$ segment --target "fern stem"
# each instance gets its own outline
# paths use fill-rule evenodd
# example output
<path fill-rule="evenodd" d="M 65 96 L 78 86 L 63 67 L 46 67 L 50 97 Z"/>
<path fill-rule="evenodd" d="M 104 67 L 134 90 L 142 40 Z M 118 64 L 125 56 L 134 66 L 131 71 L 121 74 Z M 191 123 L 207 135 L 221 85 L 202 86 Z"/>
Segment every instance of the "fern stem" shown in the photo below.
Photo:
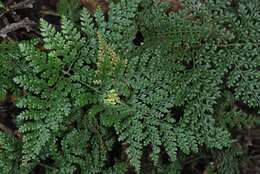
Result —
<path fill-rule="evenodd" d="M 38 163 L 39 166 L 49 169 L 53 170 L 57 170 L 57 168 L 50 166 L 46 164 L 40 163 Z"/>
<path fill-rule="evenodd" d="M 236 61 L 234 61 L 235 68 L 238 70 L 242 78 L 242 79 L 246 84 L 246 85 L 248 88 L 252 93 L 256 100 L 257 100 L 258 104 L 260 104 L 260 99 L 253 89 L 251 88 L 252 87 L 247 84 L 247 80 L 246 80 L 242 71 L 239 67 Z M 227 49 L 226 51 L 229 53 Z M 260 44 L 259 42 L 258 44 Z"/>
<path fill-rule="evenodd" d="M 233 43 L 229 44 L 220 44 L 216 46 L 223 48 L 230 47 L 239 46 L 243 46 L 247 44 L 250 44 L 254 46 L 259 46 L 260 44 L 260 43 Z"/>
<path fill-rule="evenodd" d="M 86 83 L 80 80 L 75 80 L 78 82 L 92 90 L 99 94 L 102 94 L 100 91 Z M 71 76 L 71 74 L 67 71 L 62 71 L 64 75 L 68 75 Z M 71 66 L 69 69 L 70 71 Z"/>
<path fill-rule="evenodd" d="M 258 102 L 259 106 L 260 104 L 260 100 L 259 96 L 255 93 L 254 89 L 252 89 L 250 85 L 248 85 L 246 80 L 241 69 L 239 68 L 236 62 L 235 61 L 235 66 L 238 70 L 239 71 L 242 78 L 246 84 L 246 85 L 248 88 L 252 93 L 255 98 Z"/>
<path fill-rule="evenodd" d="M 80 80 L 78 80 L 76 81 L 87 87 L 90 89 L 91 89 L 97 93 L 101 95 L 102 93 L 100 91 L 86 83 Z"/>

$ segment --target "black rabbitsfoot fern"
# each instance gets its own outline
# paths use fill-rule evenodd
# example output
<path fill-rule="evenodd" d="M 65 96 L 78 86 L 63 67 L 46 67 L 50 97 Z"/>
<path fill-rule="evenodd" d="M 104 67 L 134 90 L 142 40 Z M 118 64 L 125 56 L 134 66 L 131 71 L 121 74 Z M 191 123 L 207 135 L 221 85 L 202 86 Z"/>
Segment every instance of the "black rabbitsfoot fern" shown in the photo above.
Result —
<path fill-rule="evenodd" d="M 29 173 L 36 165 L 45 166 L 46 173 L 114 173 L 122 174 L 133 168 L 138 173 L 145 173 L 142 158 L 146 149 L 151 148 L 148 159 L 153 163 L 152 172 L 157 173 L 178 173 L 182 161 L 180 157 L 198 152 L 203 147 L 220 150 L 231 147 L 232 140 L 229 130 L 233 120 L 239 120 L 236 125 L 241 125 L 247 117 L 254 118 L 259 113 L 260 103 L 260 86 L 259 82 L 260 50 L 258 40 L 260 36 L 260 6 L 258 1 L 241 1 L 235 10 L 234 4 L 223 1 L 216 2 L 212 0 L 204 2 L 190 0 L 185 2 L 184 9 L 177 13 L 166 13 L 167 4 L 149 0 L 120 1 L 111 3 L 107 19 L 99 9 L 93 16 L 83 8 L 78 26 L 63 16 L 61 20 L 61 27 L 59 31 L 44 20 L 40 22 L 44 51 L 35 46 L 42 41 L 36 40 L 19 44 L 23 68 L 18 71 L 14 80 L 23 90 L 24 95 L 18 99 L 17 105 L 24 110 L 16 119 L 22 139 L 15 145 L 12 139 L 0 133 L 0 152 L 1 156 L 14 151 L 21 156 L 17 159 L 11 157 L 1 162 L 0 167 L 6 173 L 10 172 L 10 166 L 24 173 Z M 238 100 L 255 111 L 252 115 L 245 112 L 235 104 Z M 133 44 L 137 32 L 142 34 L 144 41 L 138 45 Z M 110 155 L 119 145 L 118 155 Z M 169 158 L 165 161 L 165 152 Z M 177 108 L 181 108 L 179 113 L 176 113 Z M 1 139 L 8 139 L 4 143 Z"/>

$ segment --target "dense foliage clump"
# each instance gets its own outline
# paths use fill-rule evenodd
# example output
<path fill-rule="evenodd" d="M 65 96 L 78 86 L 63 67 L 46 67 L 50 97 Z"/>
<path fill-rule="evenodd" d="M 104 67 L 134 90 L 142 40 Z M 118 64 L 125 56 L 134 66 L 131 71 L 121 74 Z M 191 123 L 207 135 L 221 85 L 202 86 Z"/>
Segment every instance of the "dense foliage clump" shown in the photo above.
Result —
<path fill-rule="evenodd" d="M 15 172 L 29 173 L 37 166 L 45 166 L 46 173 L 114 173 L 122 174 L 130 170 L 140 173 L 146 173 L 142 159 L 146 158 L 151 164 L 149 171 L 156 173 L 180 173 L 181 169 L 180 165 L 186 155 L 198 153 L 203 149 L 222 152 L 217 155 L 217 159 L 223 163 L 216 169 L 221 173 L 238 173 L 236 158 L 239 154 L 235 152 L 230 128 L 257 123 L 256 115 L 259 114 L 260 102 L 260 85 L 259 81 L 260 55 L 259 41 L 260 37 L 260 5 L 257 0 L 242 0 L 235 4 L 228 1 L 185 1 L 183 10 L 173 13 L 167 11 L 169 4 L 150 0 L 123 0 L 116 2 L 110 2 L 108 14 L 105 14 L 99 8 L 93 15 L 83 8 L 78 22 L 76 15 L 61 18 L 61 28 L 57 29 L 42 19 L 40 25 L 42 39 L 19 43 L 19 49 L 11 47 L 14 43 L 1 43 L 0 48 L 5 50 L 0 53 L 1 81 L 0 96 L 4 96 L 5 91 L 11 88 L 22 91 L 16 105 L 23 110 L 16 118 L 16 123 L 22 136 L 20 140 L 0 133 L 0 170 L 7 174 Z M 234 166 L 229 166 L 231 158 L 220 156 L 224 152 L 233 158 Z M 249 107 L 254 112 L 246 112 Z M 44 48 L 40 50 L 39 43 Z"/>

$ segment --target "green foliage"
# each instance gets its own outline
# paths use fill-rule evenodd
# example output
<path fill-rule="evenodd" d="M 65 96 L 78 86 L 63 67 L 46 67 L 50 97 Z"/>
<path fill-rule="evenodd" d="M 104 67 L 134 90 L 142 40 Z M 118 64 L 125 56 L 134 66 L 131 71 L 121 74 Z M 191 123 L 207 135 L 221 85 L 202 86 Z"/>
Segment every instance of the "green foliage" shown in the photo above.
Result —
<path fill-rule="evenodd" d="M 231 146 L 233 147 L 227 149 L 223 151 L 220 151 L 214 154 L 214 157 L 215 159 L 212 165 L 214 165 L 214 167 L 212 167 L 212 170 L 217 171 L 217 173 L 221 174 L 225 174 L 227 171 L 231 174 L 239 174 L 239 162 L 240 164 L 239 158 L 242 154 L 240 149 L 238 147 L 234 146 Z"/>
<path fill-rule="evenodd" d="M 52 161 L 46 169 L 47 173 L 71 173 L 78 172 L 95 174 L 104 173 L 124 173 L 132 167 L 139 174 L 144 164 L 143 159 L 147 148 L 151 148 L 148 159 L 156 173 L 181 173 L 180 157 L 198 152 L 201 147 L 216 150 L 225 150 L 230 148 L 232 140 L 229 130 L 234 127 L 257 123 L 257 121 L 251 121 L 259 111 L 260 103 L 259 67 L 260 63 L 259 45 L 258 41 L 260 24 L 259 4 L 257 0 L 251 2 L 241 1 L 238 7 L 225 1 L 216 2 L 212 0 L 204 2 L 190 0 L 185 2 L 183 11 L 166 14 L 167 5 L 151 0 L 122 0 L 118 2 L 111 2 L 107 18 L 99 9 L 93 16 L 86 10 L 82 10 L 79 27 L 70 20 L 72 16 L 64 14 L 61 20 L 61 27 L 59 31 L 42 19 L 40 25 L 44 50 L 37 49 L 38 40 L 19 44 L 23 68 L 16 74 L 14 80 L 24 91 L 24 96 L 20 98 L 17 105 L 24 110 L 17 118 L 17 124 L 22 135 L 21 149 L 15 148 L 21 155 L 20 167 L 27 171 L 43 161 Z M 251 114 L 235 103 L 241 103 L 255 112 Z M 141 33 L 145 40 L 135 43 L 137 33 Z M 230 162 L 224 160 L 223 165 L 226 173 L 231 173 L 230 167 L 224 167 Z M 1 155 L 7 153 L 13 145 L 9 143 L 6 150 L 0 151 Z M 166 165 L 161 161 L 165 154 L 168 158 Z M 7 160 L 4 165 L 10 165 Z"/>
<path fill-rule="evenodd" d="M 21 152 L 20 154 L 21 147 L 21 143 L 14 138 L 9 135 L 5 135 L 4 133 L 0 132 L 0 167 L 1 173 L 6 174 L 11 174 L 9 173 L 18 174 L 19 172 L 19 161 L 21 158 Z"/>
<path fill-rule="evenodd" d="M 15 87 L 15 85 L 12 80 L 15 76 L 17 72 L 20 68 L 18 67 L 20 62 L 19 57 L 20 52 L 18 46 L 19 45 L 15 42 L 4 42 L 0 44 L 0 75 L 1 73 L 0 79 L 1 83 L 0 84 L 0 101 L 4 98 L 7 93 L 8 90 L 12 90 L 13 91 L 17 90 Z"/>
<path fill-rule="evenodd" d="M 0 1 L 0 9 L 4 8 L 4 5 L 2 1 Z"/>
<path fill-rule="evenodd" d="M 72 20 L 75 21 L 79 19 L 80 4 L 78 0 L 61 0 L 58 2 L 57 9 L 57 10 L 59 14 L 67 17 L 67 18 Z"/>
<path fill-rule="evenodd" d="M 158 173 L 161 174 L 181 174 L 182 167 L 179 161 L 175 161 L 177 162 L 172 163 L 169 165 L 162 165 L 162 168 L 160 169 L 158 169 Z"/>

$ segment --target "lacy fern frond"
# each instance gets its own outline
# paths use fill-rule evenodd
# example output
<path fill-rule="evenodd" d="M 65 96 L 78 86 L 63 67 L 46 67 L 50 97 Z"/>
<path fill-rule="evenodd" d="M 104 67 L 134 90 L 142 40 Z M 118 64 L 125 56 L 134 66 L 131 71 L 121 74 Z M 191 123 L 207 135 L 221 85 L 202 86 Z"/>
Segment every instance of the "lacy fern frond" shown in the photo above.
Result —
<path fill-rule="evenodd" d="M 0 101 L 3 100 L 8 91 L 18 92 L 17 91 L 17 89 L 12 79 L 15 77 L 21 67 L 18 67 L 20 62 L 19 58 L 20 56 L 20 52 L 18 47 L 18 43 L 14 42 L 4 42 L 0 44 L 0 75 L 1 73 L 0 79 L 1 83 L 0 84 Z"/>
<path fill-rule="evenodd" d="M 21 148 L 11 149 L 14 145 L 10 139 L 5 137 L 8 148 L 1 149 L 0 154 L 5 154 L 16 150 L 21 154 L 20 167 L 29 171 L 43 161 L 51 161 L 45 171 L 64 174 L 77 172 L 94 174 L 107 173 L 124 174 L 129 169 L 141 174 L 146 156 L 155 173 L 181 173 L 181 157 L 197 153 L 203 148 L 226 152 L 232 145 L 232 138 L 229 130 L 235 127 L 249 124 L 249 120 L 257 115 L 260 107 L 259 98 L 260 94 L 259 75 L 259 23 L 259 5 L 256 0 L 250 2 L 243 0 L 239 2 L 238 10 L 234 10 L 234 6 L 227 1 L 198 1 L 188 0 L 184 2 L 184 8 L 176 13 L 168 13 L 168 4 L 149 0 L 110 1 L 109 12 L 105 15 L 100 8 L 93 14 L 84 9 L 82 10 L 79 23 L 75 23 L 67 17 L 61 16 L 61 28 L 57 29 L 44 20 L 40 20 L 41 39 L 19 44 L 21 55 L 16 55 L 22 63 L 22 67 L 15 76 L 14 80 L 24 91 L 16 106 L 23 108 L 16 121 L 22 136 Z M 9 166 L 14 161 L 12 156 L 9 160 L 4 160 L 1 166 Z M 10 77 L 6 77 L 8 82 L 0 87 L 2 91 L 7 90 Z M 36 45 L 43 43 L 44 50 L 38 49 Z M 225 169 L 230 161 L 225 160 L 222 165 Z M 247 113 L 245 108 L 253 110 L 253 113 Z M 8 59 L 0 59 L 6 65 Z M 7 71 L 2 73 L 11 72 L 8 64 Z M 0 57 L 8 58 L 1 52 Z M 164 165 L 162 158 L 166 158 Z M 256 119 L 252 124 L 258 123 Z M 235 103 L 240 103 L 244 108 Z M 5 171 L 11 170 L 5 167 Z"/>
<path fill-rule="evenodd" d="M 2 132 L 0 132 L 0 169 L 3 174 L 18 173 L 19 173 L 20 166 L 19 168 L 19 162 L 21 158 L 22 157 L 20 152 L 21 146 L 21 142 L 20 142 L 10 135 L 6 135 Z"/>

